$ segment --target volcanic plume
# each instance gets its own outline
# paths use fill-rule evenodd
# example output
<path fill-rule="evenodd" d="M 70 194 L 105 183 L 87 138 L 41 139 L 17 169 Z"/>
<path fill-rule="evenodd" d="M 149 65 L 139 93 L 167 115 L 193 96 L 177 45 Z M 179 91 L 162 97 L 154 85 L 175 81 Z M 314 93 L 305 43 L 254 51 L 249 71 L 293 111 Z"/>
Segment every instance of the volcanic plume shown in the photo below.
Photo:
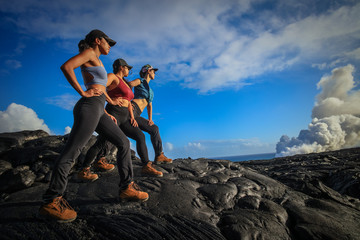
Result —
<path fill-rule="evenodd" d="M 277 156 L 284 156 L 298 154 L 317 152 L 329 151 L 352 147 L 360 146 L 360 90 L 356 88 L 353 75 L 354 68 L 351 64 L 343 67 L 332 70 L 332 74 L 328 76 L 323 76 L 316 86 L 322 90 L 316 97 L 317 101 L 312 111 L 312 121 L 308 126 L 308 130 L 301 130 L 298 137 L 289 138 L 286 134 L 282 136 L 276 147 Z"/>

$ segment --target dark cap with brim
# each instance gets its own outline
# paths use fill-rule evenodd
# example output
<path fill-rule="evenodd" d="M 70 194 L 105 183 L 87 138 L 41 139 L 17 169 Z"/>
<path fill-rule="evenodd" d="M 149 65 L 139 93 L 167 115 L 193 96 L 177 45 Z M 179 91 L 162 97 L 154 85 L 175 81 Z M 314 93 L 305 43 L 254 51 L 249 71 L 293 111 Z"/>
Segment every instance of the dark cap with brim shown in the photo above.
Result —
<path fill-rule="evenodd" d="M 111 47 L 115 45 L 116 43 L 116 41 L 115 41 L 110 38 L 106 36 L 106 37 L 103 38 L 108 42 L 108 43 L 110 46 Z"/>
<path fill-rule="evenodd" d="M 154 72 L 158 71 L 158 68 L 154 68 L 149 64 L 145 64 L 147 65 L 144 65 L 141 69 L 139 73 L 140 77 L 143 78 L 145 77 L 147 71 L 150 70 L 154 70 Z"/>
<path fill-rule="evenodd" d="M 153 68 L 151 65 L 147 64 L 145 65 L 141 68 L 142 73 L 143 72 L 147 72 L 145 71 L 150 70 L 158 71 L 158 68 Z"/>
<path fill-rule="evenodd" d="M 101 30 L 95 29 L 96 30 L 92 30 L 89 34 L 86 35 L 85 41 L 89 43 L 91 43 L 97 38 L 104 38 L 108 43 L 111 47 L 115 45 L 116 43 L 117 42 L 110 38 L 103 32 Z"/>
<path fill-rule="evenodd" d="M 119 69 L 120 66 L 125 66 L 129 68 L 129 70 L 133 68 L 133 66 L 128 65 L 126 61 L 124 59 L 120 58 L 118 59 L 116 59 L 113 63 L 113 69 L 116 70 L 114 69 Z"/>

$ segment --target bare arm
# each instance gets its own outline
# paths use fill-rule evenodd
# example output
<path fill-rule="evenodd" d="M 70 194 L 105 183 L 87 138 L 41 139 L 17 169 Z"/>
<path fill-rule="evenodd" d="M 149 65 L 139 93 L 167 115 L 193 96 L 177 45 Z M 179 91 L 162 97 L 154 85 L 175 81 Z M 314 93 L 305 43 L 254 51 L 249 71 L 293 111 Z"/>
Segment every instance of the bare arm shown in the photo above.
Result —
<path fill-rule="evenodd" d="M 107 77 L 108 79 L 107 83 L 106 84 L 106 91 L 112 90 L 118 83 L 118 80 L 114 73 L 108 73 Z M 106 101 L 112 105 L 117 105 L 118 101 L 115 99 L 110 98 L 110 96 L 105 92 Z"/>
<path fill-rule="evenodd" d="M 130 118 L 133 119 L 134 119 L 133 109 L 132 106 L 131 102 L 129 102 L 128 110 L 130 115 Z"/>
<path fill-rule="evenodd" d="M 149 119 L 148 123 L 150 126 L 154 125 L 154 123 L 152 119 L 152 102 L 151 102 L 149 103 L 148 103 L 147 107 L 148 117 L 148 121 Z"/>
<path fill-rule="evenodd" d="M 106 99 L 106 101 L 112 105 L 118 105 L 119 103 L 119 99 L 111 99 L 107 93 L 106 91 L 104 92 Z"/>
<path fill-rule="evenodd" d="M 134 117 L 133 110 L 131 102 L 129 102 L 128 109 L 130 116 L 130 121 L 132 126 L 134 127 L 138 127 L 138 124 Z"/>
<path fill-rule="evenodd" d="M 84 64 L 90 61 L 96 56 L 92 49 L 87 49 L 72 58 L 71 58 L 63 64 L 60 68 L 62 71 L 67 80 L 71 85 L 81 96 L 86 97 L 97 96 L 102 94 L 101 90 L 95 89 L 89 89 L 88 91 L 84 91 L 76 78 L 76 76 L 74 70 Z"/>
<path fill-rule="evenodd" d="M 141 83 L 140 79 L 135 79 L 135 80 L 128 82 L 130 87 L 131 88 L 135 87 L 141 84 Z"/>
<path fill-rule="evenodd" d="M 107 78 L 108 78 L 107 85 L 107 91 L 109 91 L 115 88 L 119 83 L 119 79 L 112 73 L 108 73 Z M 122 106 L 122 103 L 121 98 L 115 98 L 113 99 L 109 97 L 107 93 L 105 93 L 106 99 L 106 101 L 110 103 L 112 105 L 118 105 Z"/>
<path fill-rule="evenodd" d="M 117 119 L 112 115 L 107 112 L 105 108 L 104 111 L 115 123 L 116 125 L 117 123 Z"/>
<path fill-rule="evenodd" d="M 114 73 L 108 73 L 107 78 L 108 78 L 107 85 L 107 91 L 109 91 L 113 89 L 119 84 L 119 80 Z"/>

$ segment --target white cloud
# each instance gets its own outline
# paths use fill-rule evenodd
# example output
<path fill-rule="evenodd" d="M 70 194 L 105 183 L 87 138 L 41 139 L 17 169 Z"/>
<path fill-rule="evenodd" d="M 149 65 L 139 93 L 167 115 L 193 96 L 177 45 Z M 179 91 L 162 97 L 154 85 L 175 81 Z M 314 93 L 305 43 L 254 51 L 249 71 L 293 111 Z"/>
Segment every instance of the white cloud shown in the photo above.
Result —
<path fill-rule="evenodd" d="M 297 154 L 328 151 L 351 147 L 355 147 L 360 146 L 360 110 L 359 106 L 360 98 L 360 90 L 355 90 L 355 83 L 353 77 L 354 68 L 351 64 L 341 68 L 337 68 L 333 70 L 331 75 L 322 77 L 318 84 L 318 88 L 323 89 L 317 96 L 317 101 L 312 111 L 312 121 L 309 125 L 307 130 L 301 130 L 297 138 L 290 138 L 286 135 L 282 136 L 276 147 L 278 156 L 283 156 Z"/>
<path fill-rule="evenodd" d="M 8 68 L 17 69 L 21 68 L 22 66 L 21 62 L 16 60 L 6 60 L 6 62 L 5 63 Z"/>
<path fill-rule="evenodd" d="M 359 105 L 360 101 L 360 91 L 352 90 L 356 87 L 353 76 L 354 68 L 351 64 L 341 68 L 337 68 L 332 71 L 332 75 L 322 77 L 316 87 L 323 89 L 321 93 L 317 95 L 317 102 L 312 111 L 312 117 L 320 118 L 327 117 L 335 115 L 348 114 L 358 116 L 360 116 L 360 109 Z"/>
<path fill-rule="evenodd" d="M 281 71 L 296 64 L 313 64 L 335 62 L 339 59 L 343 62 L 350 59 L 359 59 L 356 49 L 360 38 L 360 4 L 352 1 L 342 1 L 340 6 L 338 1 L 329 1 L 318 3 L 311 1 L 273 1 L 271 11 L 262 5 L 266 0 L 248 1 L 222 0 L 224 1 L 194 0 L 172 1 L 160 0 L 155 4 L 151 1 L 130 1 L 126 3 L 113 0 L 104 4 L 100 1 L 72 1 L 66 0 L 56 3 L 43 0 L 31 1 L 16 0 L 9 2 L 3 2 L 2 11 L 14 13 L 14 17 L 10 20 L 20 28 L 24 33 L 41 38 L 54 38 L 72 42 L 80 40 L 91 28 L 100 28 L 120 43 L 113 50 L 114 56 L 121 55 L 134 65 L 149 62 L 160 67 L 170 80 L 182 80 L 185 87 L 197 89 L 204 93 L 229 88 L 239 88 L 251 84 L 251 78 L 268 72 Z"/>
<path fill-rule="evenodd" d="M 174 145 L 172 143 L 168 142 L 167 141 L 164 145 L 165 152 L 166 151 L 172 151 L 174 149 Z"/>
<path fill-rule="evenodd" d="M 356 49 L 347 53 L 346 52 L 346 56 L 350 57 L 351 58 L 359 60 L 360 58 L 360 47 Z"/>
<path fill-rule="evenodd" d="M 22 42 L 22 40 L 21 38 L 16 48 L 15 49 L 14 53 L 16 54 L 14 55 L 20 55 L 24 52 L 23 51 L 26 47 L 25 43 Z"/>
<path fill-rule="evenodd" d="M 44 122 L 44 120 L 38 118 L 37 114 L 31 109 L 25 106 L 14 103 L 11 103 L 5 111 L 0 111 L 0 132 L 13 132 L 25 130 L 38 130 L 40 129 L 50 133 L 50 129 L 48 127 Z"/>
<path fill-rule="evenodd" d="M 62 95 L 56 96 L 49 98 L 45 99 L 46 103 L 57 106 L 64 109 L 69 110 L 73 110 L 74 106 L 79 99 L 81 97 L 78 95 L 68 94 L 64 94 Z"/>
<path fill-rule="evenodd" d="M 136 142 L 134 140 L 130 139 L 129 138 L 130 142 L 130 149 L 137 149 L 136 148 Z M 135 150 L 135 151 L 136 151 L 137 150 Z"/>
<path fill-rule="evenodd" d="M 64 135 L 69 134 L 71 131 L 71 127 L 67 126 L 68 127 L 65 127 Z"/>
<path fill-rule="evenodd" d="M 189 142 L 187 146 L 184 148 L 191 150 L 189 149 L 194 150 L 194 149 L 197 150 L 201 150 L 205 149 L 205 146 L 204 148 L 200 142 L 195 143 L 197 142 L 191 143 L 193 142 Z"/>

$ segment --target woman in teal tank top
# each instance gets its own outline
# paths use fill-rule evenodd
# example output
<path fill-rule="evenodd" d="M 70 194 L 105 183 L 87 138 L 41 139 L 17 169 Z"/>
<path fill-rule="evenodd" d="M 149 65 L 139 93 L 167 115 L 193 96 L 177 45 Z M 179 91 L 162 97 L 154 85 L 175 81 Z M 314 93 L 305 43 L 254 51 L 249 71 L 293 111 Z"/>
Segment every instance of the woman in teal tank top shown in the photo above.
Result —
<path fill-rule="evenodd" d="M 134 98 L 132 102 L 134 115 L 140 129 L 150 134 L 151 140 L 155 153 L 155 157 L 154 161 L 156 164 L 171 163 L 172 159 L 166 157 L 163 152 L 162 140 L 161 139 L 159 129 L 157 125 L 155 125 L 152 119 L 152 114 L 153 106 L 152 104 L 154 96 L 154 92 L 150 87 L 150 81 L 155 79 L 155 72 L 159 70 L 150 66 L 152 65 L 147 64 L 142 67 L 139 74 L 140 78 L 129 83 L 134 89 Z M 140 116 L 145 108 L 147 108 L 148 120 Z"/>

